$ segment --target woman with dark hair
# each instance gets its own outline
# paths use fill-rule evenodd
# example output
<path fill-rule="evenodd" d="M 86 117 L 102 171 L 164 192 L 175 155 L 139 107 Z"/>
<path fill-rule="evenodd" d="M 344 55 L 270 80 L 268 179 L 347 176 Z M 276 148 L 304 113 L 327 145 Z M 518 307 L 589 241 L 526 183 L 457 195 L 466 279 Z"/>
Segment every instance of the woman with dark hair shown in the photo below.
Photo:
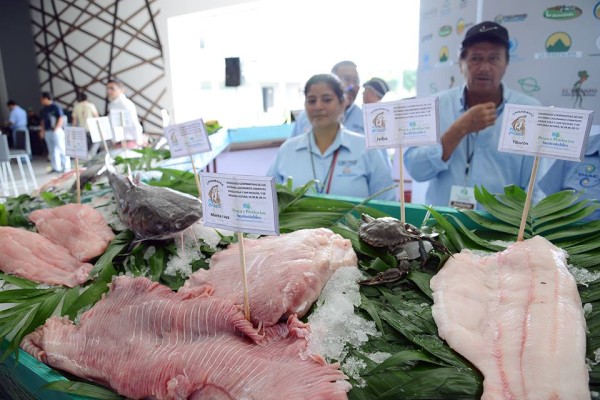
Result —
<path fill-rule="evenodd" d="M 317 193 L 341 195 L 357 197 L 367 197 L 393 185 L 389 163 L 384 157 L 382 151 L 366 149 L 364 136 L 345 129 L 340 122 L 345 106 L 344 90 L 339 78 L 331 74 L 319 74 L 311 77 L 305 85 L 305 111 L 313 128 L 308 132 L 288 139 L 280 148 L 275 161 L 266 175 L 275 177 L 276 183 L 282 183 L 290 178 L 294 187 L 302 186 L 311 180 L 315 181 L 314 188 Z M 376 197 L 380 199 L 394 200 L 395 192 L 389 189 Z"/>
<path fill-rule="evenodd" d="M 88 101 L 88 97 L 84 92 L 80 92 L 77 97 L 78 102 L 74 106 L 72 113 L 72 126 L 85 128 L 89 132 L 87 125 L 87 118 L 97 118 L 99 114 L 96 107 L 92 102 Z"/>

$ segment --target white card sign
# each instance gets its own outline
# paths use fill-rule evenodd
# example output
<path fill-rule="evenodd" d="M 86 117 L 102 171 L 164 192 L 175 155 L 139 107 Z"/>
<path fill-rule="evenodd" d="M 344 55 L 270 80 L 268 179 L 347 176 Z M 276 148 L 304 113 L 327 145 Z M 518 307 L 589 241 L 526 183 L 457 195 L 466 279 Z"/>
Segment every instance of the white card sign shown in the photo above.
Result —
<path fill-rule="evenodd" d="M 419 99 L 410 99 L 387 102 L 372 103 L 363 105 L 363 114 L 366 144 L 367 148 L 396 148 L 406 146 L 419 146 L 435 144 L 439 142 L 439 108 L 437 96 Z"/>
<path fill-rule="evenodd" d="M 500 139 L 498 147 L 499 151 L 568 160 L 582 162 L 584 156 L 593 118 L 594 112 L 587 110 L 506 104 L 504 109 Z"/>
<path fill-rule="evenodd" d="M 88 156 L 87 137 L 85 128 L 81 127 L 65 127 L 65 136 L 66 154 L 67 156 L 85 160 Z"/>
<path fill-rule="evenodd" d="M 109 117 L 101 117 L 97 118 L 88 118 L 87 122 L 88 128 L 90 132 L 92 142 L 97 143 L 103 140 L 112 140 L 112 129 L 110 123 Z"/>
<path fill-rule="evenodd" d="M 173 158 L 188 156 L 194 154 L 207 152 L 211 151 L 211 146 L 202 119 L 199 119 L 183 123 L 170 125 L 164 128 L 164 134 L 169 144 L 172 159 Z"/>
<path fill-rule="evenodd" d="M 112 126 L 114 135 L 112 139 L 115 142 L 119 142 L 125 139 L 125 134 L 129 138 L 136 138 L 136 127 L 133 120 L 130 112 L 125 110 L 110 110 L 109 114 L 110 122 Z M 120 132 L 116 132 L 118 127 L 122 128 Z"/>
<path fill-rule="evenodd" d="M 201 172 L 203 217 L 204 225 L 217 228 L 232 230 L 240 232 L 273 235 L 279 235 L 278 209 L 274 178 L 270 177 L 222 174 Z"/>

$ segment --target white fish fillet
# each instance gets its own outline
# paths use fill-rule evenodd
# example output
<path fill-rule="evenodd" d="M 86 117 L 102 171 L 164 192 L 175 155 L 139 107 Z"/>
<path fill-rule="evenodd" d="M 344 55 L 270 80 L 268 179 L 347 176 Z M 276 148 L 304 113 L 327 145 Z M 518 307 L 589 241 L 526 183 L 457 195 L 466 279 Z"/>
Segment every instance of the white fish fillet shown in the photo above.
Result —
<path fill-rule="evenodd" d="M 432 311 L 440 335 L 451 347 L 471 361 L 484 375 L 484 391 L 482 399 L 559 400 L 590 399 L 589 377 L 585 362 L 586 340 L 586 324 L 576 283 L 566 267 L 565 252 L 542 237 L 537 237 L 513 244 L 504 251 L 482 258 L 465 249 L 450 259 L 430 283 L 434 299 Z"/>

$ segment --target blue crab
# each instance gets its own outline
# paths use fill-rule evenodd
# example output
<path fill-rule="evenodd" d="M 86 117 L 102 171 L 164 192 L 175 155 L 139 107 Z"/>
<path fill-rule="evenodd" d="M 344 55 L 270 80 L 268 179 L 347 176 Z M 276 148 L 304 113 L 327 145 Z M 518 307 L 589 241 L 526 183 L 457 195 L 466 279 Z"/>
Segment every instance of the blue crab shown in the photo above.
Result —
<path fill-rule="evenodd" d="M 449 250 L 440 242 L 436 239 L 438 234 L 427 235 L 414 226 L 408 223 L 403 223 L 399 220 L 391 217 L 374 218 L 363 213 L 359 234 L 360 239 L 371 246 L 381 248 L 387 248 L 399 261 L 398 267 L 387 270 L 370 279 L 358 282 L 364 285 L 373 285 L 397 281 L 406 275 L 409 271 L 410 262 L 420 260 L 422 268 L 428 260 L 428 255 L 433 249 L 449 254 Z"/>

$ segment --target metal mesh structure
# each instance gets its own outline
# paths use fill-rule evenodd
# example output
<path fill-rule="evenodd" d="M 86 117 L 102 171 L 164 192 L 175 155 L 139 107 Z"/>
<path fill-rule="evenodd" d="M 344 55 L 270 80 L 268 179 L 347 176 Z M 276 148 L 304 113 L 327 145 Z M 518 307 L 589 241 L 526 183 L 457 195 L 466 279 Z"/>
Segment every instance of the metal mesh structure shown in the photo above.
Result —
<path fill-rule="evenodd" d="M 42 91 L 53 92 L 56 101 L 68 110 L 73 108 L 78 90 L 85 92 L 101 113 L 106 112 L 107 102 L 105 84 L 109 77 L 117 78 L 125 84 L 127 96 L 136 104 L 139 116 L 146 132 L 162 132 L 160 109 L 166 95 L 166 83 L 162 47 L 154 21 L 159 12 L 156 0 L 30 0 L 33 36 Z"/>

